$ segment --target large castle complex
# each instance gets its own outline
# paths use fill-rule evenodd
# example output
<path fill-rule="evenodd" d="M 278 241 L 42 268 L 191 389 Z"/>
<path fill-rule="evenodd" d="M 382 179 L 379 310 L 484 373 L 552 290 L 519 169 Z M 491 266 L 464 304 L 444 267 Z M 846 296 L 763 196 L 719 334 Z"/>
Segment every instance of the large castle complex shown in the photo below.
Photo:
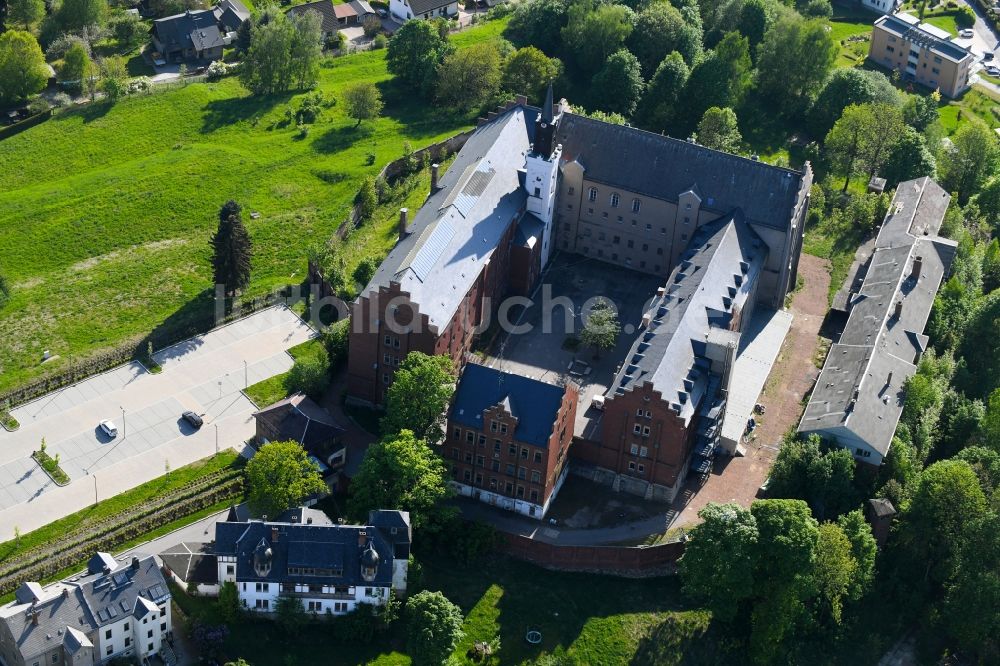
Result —
<path fill-rule="evenodd" d="M 476 336 L 505 309 L 504 298 L 534 295 L 557 256 L 572 256 L 583 273 L 586 265 L 619 267 L 622 282 L 655 280 L 661 287 L 648 290 L 641 320 L 623 332 L 631 336 L 597 398 L 562 379 L 555 383 L 581 405 L 570 407 L 556 395 L 543 400 L 506 399 L 509 392 L 532 393 L 523 382 L 500 381 L 500 389 L 469 391 L 463 378 L 451 417 L 445 456 L 452 457 L 456 484 L 467 494 L 534 516 L 542 516 L 564 477 L 570 445 L 584 463 L 615 474 L 615 487 L 672 500 L 690 467 L 721 444 L 721 426 L 741 338 L 756 310 L 779 310 L 795 281 L 812 176 L 808 165 L 800 173 L 667 137 L 574 115 L 564 104 L 554 104 L 551 89 L 542 110 L 530 107 L 521 99 L 477 127 L 442 177 L 435 171 L 429 197 L 411 221 L 403 211 L 399 241 L 352 306 L 348 394 L 354 401 L 381 406 L 396 369 L 409 351 L 448 355 L 462 368 Z M 559 422 L 598 410 L 597 427 L 560 429 Z M 483 410 L 487 416 L 454 413 L 459 404 Z M 492 437 L 496 430 L 503 420 L 510 438 Z M 516 431 L 530 421 L 533 432 L 522 437 Z M 482 419 L 478 428 L 464 428 L 471 418 Z M 546 415 L 525 413 L 543 404 Z M 521 444 L 532 440 L 537 452 Z"/>

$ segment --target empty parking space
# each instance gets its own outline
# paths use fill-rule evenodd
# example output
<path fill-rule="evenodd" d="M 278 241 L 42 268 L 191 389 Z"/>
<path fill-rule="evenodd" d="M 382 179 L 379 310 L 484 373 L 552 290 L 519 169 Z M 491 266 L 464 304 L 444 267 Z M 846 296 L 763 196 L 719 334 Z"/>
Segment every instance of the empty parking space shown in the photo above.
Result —
<path fill-rule="evenodd" d="M 162 475 L 168 464 L 172 469 L 213 454 L 217 445 L 239 447 L 253 435 L 253 404 L 241 392 L 246 386 L 287 371 L 294 364 L 286 349 L 314 337 L 314 332 L 287 308 L 271 308 L 155 354 L 163 371 L 153 375 L 137 363 L 129 364 L 41 398 L 12 410 L 22 427 L 15 433 L 0 432 L 0 542 L 6 539 L 15 524 L 25 532 L 93 503 L 95 488 L 102 499 Z M 59 455 L 60 465 L 72 480 L 66 487 L 57 487 L 30 457 L 44 437 L 49 455 Z M 188 409 L 202 415 L 206 424 L 198 431 L 180 418 Z M 103 419 L 113 420 L 118 429 L 117 437 L 109 437 L 98 428 Z"/>

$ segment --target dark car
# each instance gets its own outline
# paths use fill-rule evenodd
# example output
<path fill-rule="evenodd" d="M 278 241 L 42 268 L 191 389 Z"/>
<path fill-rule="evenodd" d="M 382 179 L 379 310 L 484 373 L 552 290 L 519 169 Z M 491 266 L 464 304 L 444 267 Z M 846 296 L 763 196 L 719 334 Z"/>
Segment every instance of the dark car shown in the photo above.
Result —
<path fill-rule="evenodd" d="M 182 418 L 195 428 L 200 428 L 203 424 L 203 420 L 201 416 L 196 413 L 192 411 L 186 411 L 182 414 Z"/>

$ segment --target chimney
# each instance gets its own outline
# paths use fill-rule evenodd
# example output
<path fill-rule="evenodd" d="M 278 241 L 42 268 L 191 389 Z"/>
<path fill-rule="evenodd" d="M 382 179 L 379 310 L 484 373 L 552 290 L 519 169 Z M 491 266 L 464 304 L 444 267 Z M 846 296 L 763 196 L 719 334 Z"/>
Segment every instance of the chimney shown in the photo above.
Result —
<path fill-rule="evenodd" d="M 271 539 L 272 543 L 278 542 L 279 538 L 279 531 L 277 527 L 272 527 L 271 532 Z"/>
<path fill-rule="evenodd" d="M 65 599 L 69 597 L 69 588 L 65 587 L 62 590 L 61 596 Z"/>
<path fill-rule="evenodd" d="M 901 317 L 903 306 L 902 300 L 898 300 L 895 304 L 893 316 L 898 321 Z"/>
<path fill-rule="evenodd" d="M 431 166 L 431 193 L 438 191 L 439 172 L 440 164 L 434 162 Z"/>
<path fill-rule="evenodd" d="M 891 386 L 893 377 L 893 372 L 889 371 L 887 378 L 886 384 L 890 386 Z"/>
<path fill-rule="evenodd" d="M 407 228 L 408 224 L 408 208 L 402 208 L 400 209 L 398 234 L 399 240 L 403 240 L 408 234 Z"/>
<path fill-rule="evenodd" d="M 359 547 L 363 547 L 367 541 L 367 535 L 365 530 L 359 530 L 358 535 L 358 543 Z"/>
<path fill-rule="evenodd" d="M 314 522 L 313 521 L 312 517 L 307 517 L 306 524 L 310 525 Z"/>
<path fill-rule="evenodd" d="M 31 610 L 31 622 L 33 626 L 39 626 L 39 612 L 36 610 Z"/>
<path fill-rule="evenodd" d="M 912 269 L 911 276 L 914 281 L 919 279 L 922 266 L 922 256 L 918 256 L 914 258 Z"/>
<path fill-rule="evenodd" d="M 138 570 L 140 566 L 138 557 L 133 556 L 131 561 L 131 565 L 133 569 Z"/>

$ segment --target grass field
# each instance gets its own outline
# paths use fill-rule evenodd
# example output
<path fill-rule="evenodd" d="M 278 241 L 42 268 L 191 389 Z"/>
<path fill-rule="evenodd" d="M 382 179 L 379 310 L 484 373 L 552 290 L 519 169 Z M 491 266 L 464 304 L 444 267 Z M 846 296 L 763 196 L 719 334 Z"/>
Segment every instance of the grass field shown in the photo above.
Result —
<path fill-rule="evenodd" d="M 288 371 L 262 381 L 248 387 L 245 391 L 246 395 L 256 404 L 258 408 L 263 408 L 285 398 L 291 393 L 291 388 L 287 385 Z M 325 352 L 322 342 L 318 339 L 312 339 L 289 348 L 288 353 L 296 360 L 307 356 Z"/>
<path fill-rule="evenodd" d="M 48 349 L 64 363 L 127 340 L 138 339 L 167 321 L 179 326 L 209 305 L 210 276 L 208 239 L 215 227 L 218 207 L 231 197 L 245 205 L 244 219 L 254 241 L 254 269 L 248 296 L 303 280 L 307 246 L 325 241 L 345 217 L 361 178 L 401 155 L 406 141 L 416 149 L 470 126 L 470 118 L 449 116 L 390 82 L 383 49 L 326 61 L 317 87 L 331 98 L 348 82 L 366 80 L 379 84 L 386 103 L 382 119 L 356 127 L 338 105 L 329 108 L 303 139 L 294 126 L 283 123 L 286 110 L 297 108 L 299 93 L 252 99 L 233 77 L 213 84 L 193 84 L 150 96 L 127 99 L 112 107 L 101 104 L 72 111 L 0 143 L 0 173 L 5 174 L 0 200 L 0 264 L 13 287 L 12 298 L 0 315 L 0 391 L 38 375 L 41 352 Z M 460 47 L 497 36 L 505 24 L 498 20 L 454 35 L 453 42 Z"/>
<path fill-rule="evenodd" d="M 495 664 L 525 664 L 544 654 L 565 653 L 574 663 L 613 666 L 633 664 L 679 664 L 687 656 L 694 663 L 713 663 L 713 641 L 697 641 L 709 629 L 710 613 L 683 606 L 676 578 L 633 580 L 585 574 L 554 573 L 500 556 L 475 567 L 462 567 L 445 558 L 424 562 L 424 587 L 441 591 L 463 609 L 465 635 L 449 664 L 466 664 L 465 653 L 475 641 L 490 641 L 499 634 L 501 647 Z M 306 627 L 293 639 L 272 622 L 247 620 L 233 627 L 224 647 L 228 659 L 240 655 L 255 664 L 376 664 L 380 666 L 407 666 L 404 621 L 397 622 L 391 634 L 368 645 L 339 636 L 322 623 Z M 175 598 L 185 613 L 206 616 L 211 620 L 217 611 L 210 600 L 188 597 L 174 586 Z M 543 633 L 541 645 L 531 645 L 524 639 L 528 626 Z"/>
<path fill-rule="evenodd" d="M 843 283 L 853 262 L 855 253 L 865 238 L 864 231 L 849 223 L 836 224 L 831 218 L 825 218 L 820 224 L 807 226 L 803 243 L 802 252 L 819 257 L 828 258 L 831 263 L 831 280 L 828 295 L 828 302 L 832 303 L 833 297 Z"/>

